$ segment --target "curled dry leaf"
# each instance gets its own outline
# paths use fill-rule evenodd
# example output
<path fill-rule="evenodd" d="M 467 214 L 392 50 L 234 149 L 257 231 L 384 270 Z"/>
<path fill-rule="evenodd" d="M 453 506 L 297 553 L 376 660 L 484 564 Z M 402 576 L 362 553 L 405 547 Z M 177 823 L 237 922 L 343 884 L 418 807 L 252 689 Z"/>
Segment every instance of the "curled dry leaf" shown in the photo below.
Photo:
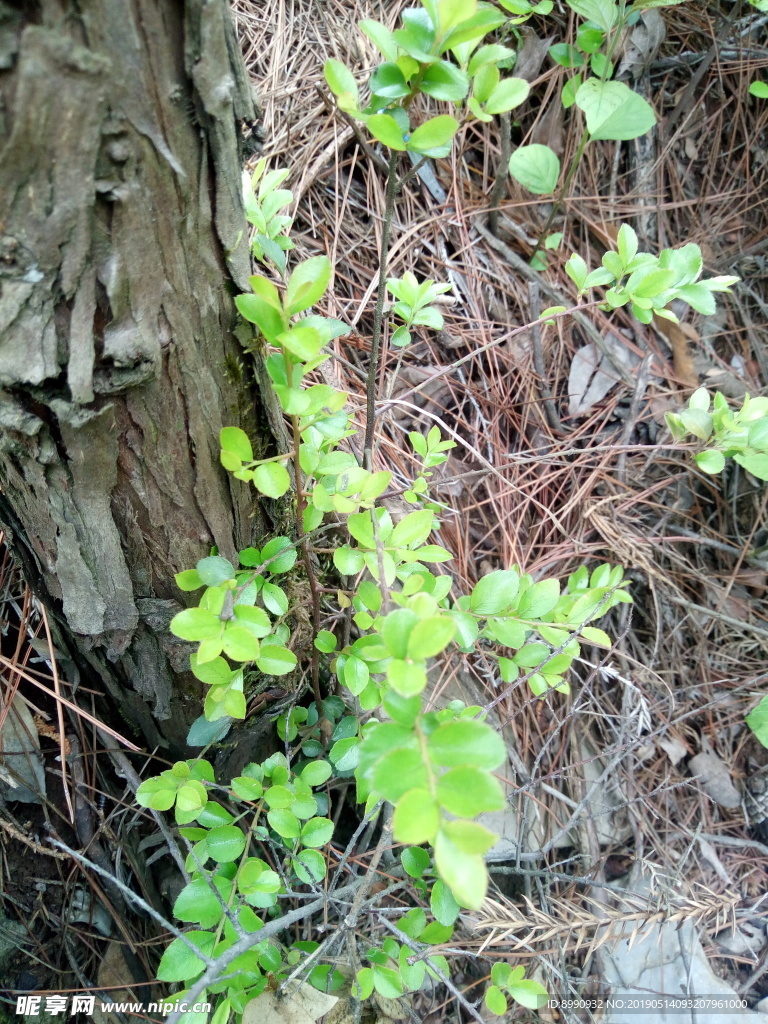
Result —
<path fill-rule="evenodd" d="M 734 809 L 741 806 L 741 794 L 734 784 L 727 767 L 712 749 L 703 749 L 701 753 L 694 756 L 688 763 L 688 767 L 691 774 L 697 777 L 702 790 L 716 803 L 723 808 Z"/>
<path fill-rule="evenodd" d="M 246 1005 L 243 1011 L 242 1024 L 313 1024 L 328 1013 L 338 1003 L 338 997 L 324 994 L 305 982 L 283 995 L 267 990 Z"/>
<path fill-rule="evenodd" d="M 616 335 L 608 334 L 604 340 L 604 344 L 611 354 L 612 360 L 591 342 L 579 349 L 574 356 L 571 366 L 568 384 L 569 406 L 569 416 L 582 416 L 607 395 L 614 385 L 620 382 L 620 377 L 613 363 L 617 362 L 629 368 L 637 365 L 637 358 Z"/>
<path fill-rule="evenodd" d="M 0 790 L 8 799 L 29 803 L 41 803 L 46 793 L 46 782 L 37 729 L 33 717 L 21 695 L 15 694 L 0 734 Z"/>

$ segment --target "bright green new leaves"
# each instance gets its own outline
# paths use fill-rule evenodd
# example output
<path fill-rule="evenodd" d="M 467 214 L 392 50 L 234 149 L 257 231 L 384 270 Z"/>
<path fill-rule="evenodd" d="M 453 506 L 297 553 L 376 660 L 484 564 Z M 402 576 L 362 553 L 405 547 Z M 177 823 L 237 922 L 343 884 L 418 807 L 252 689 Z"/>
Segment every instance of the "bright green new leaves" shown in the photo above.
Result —
<path fill-rule="evenodd" d="M 278 187 L 289 174 L 288 169 L 275 169 L 265 173 L 267 164 L 266 158 L 261 158 L 252 173 L 243 172 L 243 194 L 246 219 L 256 229 L 251 241 L 251 249 L 255 258 L 265 264 L 268 257 L 284 276 L 286 268 L 286 252 L 294 246 L 286 233 L 292 223 L 292 218 L 278 212 L 293 201 L 293 192 Z"/>
<path fill-rule="evenodd" d="M 731 410 L 724 395 L 716 393 L 710 411 L 710 397 L 705 388 L 699 388 L 690 398 L 688 408 L 676 413 L 666 413 L 666 420 L 674 439 L 678 442 L 691 434 L 708 446 L 694 455 L 694 460 L 703 472 L 717 474 L 724 468 L 725 458 L 731 458 L 758 479 L 768 481 L 768 399 L 761 397 L 752 398 L 747 394 L 740 409 Z"/>
<path fill-rule="evenodd" d="M 548 194 L 554 192 L 560 176 L 561 167 L 559 158 L 549 146 L 538 144 L 519 146 L 511 156 L 509 162 L 509 172 L 514 179 L 527 189 L 535 194 Z"/>
<path fill-rule="evenodd" d="M 605 294 L 605 308 L 612 309 L 631 303 L 632 314 L 643 323 L 651 323 L 654 314 L 676 321 L 676 315 L 666 307 L 675 299 L 681 299 L 699 312 L 709 315 L 715 311 L 714 292 L 728 292 L 739 279 L 735 277 L 721 277 L 699 280 L 703 267 L 701 252 L 697 244 L 689 243 L 677 249 L 666 249 L 657 257 L 651 254 L 639 252 L 636 234 L 627 224 L 619 229 L 616 252 L 608 252 L 603 256 L 602 266 L 590 272 L 584 260 L 574 253 L 567 262 L 565 269 L 578 288 L 580 295 L 591 288 L 610 285 Z"/>
<path fill-rule="evenodd" d="M 576 105 L 584 112 L 591 140 L 631 140 L 644 134 L 656 125 L 656 115 L 648 102 L 622 82 L 614 81 L 602 81 L 596 78 L 590 78 L 579 87 L 575 95 Z"/>
<path fill-rule="evenodd" d="M 431 278 L 419 283 L 412 272 L 408 271 L 399 279 L 388 279 L 387 288 L 397 299 L 392 308 L 393 312 L 406 323 L 395 331 L 391 340 L 396 347 L 403 347 L 411 342 L 410 327 L 417 325 L 424 325 L 437 330 L 441 330 L 444 324 L 442 314 L 431 304 L 439 299 L 440 295 L 450 290 L 450 284 L 436 284 Z"/>
<path fill-rule="evenodd" d="M 529 1009 L 539 1009 L 547 1004 L 548 996 L 547 990 L 539 982 L 524 978 L 524 967 L 518 966 L 513 969 L 506 962 L 498 962 L 493 965 L 491 973 L 492 984 L 486 989 L 485 1002 L 489 1010 L 497 1015 L 503 1015 L 507 1009 L 507 998 L 503 990 L 506 990 L 507 995 L 523 1006 Z"/>

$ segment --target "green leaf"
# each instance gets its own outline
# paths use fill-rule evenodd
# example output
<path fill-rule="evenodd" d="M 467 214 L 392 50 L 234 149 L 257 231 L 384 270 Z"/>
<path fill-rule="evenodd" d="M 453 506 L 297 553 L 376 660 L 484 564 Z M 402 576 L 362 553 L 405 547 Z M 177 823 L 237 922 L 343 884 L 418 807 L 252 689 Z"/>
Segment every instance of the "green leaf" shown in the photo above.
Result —
<path fill-rule="evenodd" d="M 321 785 L 331 777 L 332 773 L 332 766 L 326 761 L 312 761 L 305 765 L 301 772 L 301 779 L 311 787 L 316 787 Z"/>
<path fill-rule="evenodd" d="M 617 245 L 618 253 L 625 268 L 635 257 L 638 251 L 639 243 L 637 235 L 630 225 L 623 223 L 618 232 L 617 239 Z"/>
<path fill-rule="evenodd" d="M 232 454 L 242 462 L 249 462 L 253 461 L 253 453 L 250 441 L 246 433 L 241 429 L 237 427 L 224 427 L 220 432 L 220 444 L 222 450 Z"/>
<path fill-rule="evenodd" d="M 144 780 L 136 792 L 137 801 L 141 806 L 150 807 L 157 810 L 167 810 L 174 806 L 177 790 L 175 785 L 160 777 Z"/>
<path fill-rule="evenodd" d="M 387 668 L 387 679 L 394 690 L 403 697 L 408 698 L 420 694 L 426 686 L 427 680 L 426 670 L 422 663 L 416 663 L 400 659 L 392 659 Z"/>
<path fill-rule="evenodd" d="M 393 36 L 397 44 L 419 63 L 430 63 L 436 59 L 432 52 L 435 36 L 435 31 L 433 23 L 427 11 L 421 8 L 409 8 L 402 12 L 403 28 L 394 32 Z"/>
<path fill-rule="evenodd" d="M 596 645 L 610 649 L 612 645 L 610 636 L 602 630 L 592 627 L 584 626 L 580 632 L 582 637 L 586 640 Z"/>
<path fill-rule="evenodd" d="M 462 766 L 450 770 L 439 777 L 437 787 L 437 799 L 441 806 L 451 813 L 461 817 L 474 817 L 480 813 L 501 810 L 505 805 L 505 799 L 500 785 L 496 779 L 486 771 L 472 766 Z"/>
<path fill-rule="evenodd" d="M 284 495 L 290 487 L 290 477 L 284 466 L 278 461 L 259 465 L 253 472 L 253 483 L 257 490 L 268 497 L 276 499 Z"/>
<path fill-rule="evenodd" d="M 403 995 L 403 987 L 399 972 L 396 970 L 382 966 L 374 965 L 373 969 L 373 979 L 374 987 L 377 993 L 386 999 L 390 999 L 394 1000 Z"/>
<path fill-rule="evenodd" d="M 298 819 L 290 810 L 283 808 L 277 808 L 268 812 L 267 817 L 270 826 L 277 834 L 286 839 L 294 839 L 299 837 L 301 830 L 301 826 Z"/>
<path fill-rule="evenodd" d="M 358 549 L 353 549 L 346 545 L 335 549 L 333 556 L 333 562 L 338 571 L 344 575 L 354 576 L 361 571 L 364 565 L 363 553 Z"/>
<path fill-rule="evenodd" d="M 430 857 L 427 851 L 419 847 L 408 847 L 402 851 L 400 855 L 403 868 L 409 876 L 417 879 L 421 878 L 429 866 L 430 862 Z"/>
<path fill-rule="evenodd" d="M 368 684 L 370 677 L 370 672 L 368 666 L 365 661 L 353 656 L 349 656 L 343 666 L 343 684 L 351 691 L 353 695 L 358 696 L 365 688 Z"/>
<path fill-rule="evenodd" d="M 765 481 L 768 480 L 768 455 L 763 453 L 751 455 L 735 455 L 733 460 L 758 479 Z"/>
<path fill-rule="evenodd" d="M 407 652 L 409 657 L 416 659 L 425 659 L 433 657 L 444 650 L 453 637 L 456 627 L 455 620 L 447 615 L 439 615 L 430 617 L 420 621 L 413 627 L 408 638 Z"/>
<path fill-rule="evenodd" d="M 387 100 L 398 99 L 409 95 L 411 91 L 401 69 L 396 63 L 386 62 L 376 68 L 370 78 L 370 87 L 372 94 Z"/>
<path fill-rule="evenodd" d="M 503 611 L 510 607 L 517 595 L 519 587 L 519 575 L 513 570 L 497 570 L 482 577 L 473 590 L 470 599 L 470 607 L 472 611 L 481 614 L 490 614 Z"/>
<path fill-rule="evenodd" d="M 221 863 L 233 861 L 238 858 L 245 848 L 245 837 L 241 829 L 233 825 L 223 825 L 210 830 L 207 838 L 208 852 L 213 859 Z"/>
<path fill-rule="evenodd" d="M 746 715 L 745 721 L 749 728 L 755 735 L 759 741 L 764 747 L 768 747 L 768 695 L 765 695 L 754 709 Z"/>
<path fill-rule="evenodd" d="M 712 316 L 716 311 L 716 303 L 714 297 L 709 289 L 702 283 L 695 283 L 682 286 L 676 289 L 676 297 L 682 299 L 695 310 L 703 315 Z"/>
<path fill-rule="evenodd" d="M 489 114 L 497 114 L 507 112 L 520 105 L 527 99 L 530 92 L 530 86 L 528 82 L 521 78 L 512 77 L 501 81 L 492 92 L 485 104 L 485 111 Z"/>
<path fill-rule="evenodd" d="M 358 764 L 360 753 L 360 742 L 357 736 L 340 739 L 334 743 L 328 755 L 337 772 L 353 770 Z"/>
<path fill-rule="evenodd" d="M 175 581 L 177 585 L 182 591 L 189 592 L 196 590 L 205 585 L 196 570 L 185 570 L 175 575 Z"/>
<path fill-rule="evenodd" d="M 548 1000 L 548 994 L 545 987 L 532 979 L 523 979 L 519 980 L 511 980 L 507 986 L 510 996 L 517 1002 L 529 1009 L 539 1009 L 546 1005 Z"/>
<path fill-rule="evenodd" d="M 475 77 L 480 69 L 490 64 L 495 64 L 515 57 L 515 51 L 509 48 L 499 44 L 487 44 L 480 47 L 471 58 L 467 68 L 467 72 L 471 78 Z"/>
<path fill-rule="evenodd" d="M 523 593 L 518 606 L 517 613 L 521 618 L 538 619 L 553 609 L 559 600 L 560 592 L 559 582 L 555 579 L 545 579 L 535 584 Z"/>
<path fill-rule="evenodd" d="M 565 265 L 565 269 L 567 274 L 574 282 L 580 294 L 584 291 L 585 283 L 589 273 L 587 265 L 583 258 L 579 254 L 573 253 Z"/>
<path fill-rule="evenodd" d="M 358 103 L 358 88 L 352 72 L 340 61 L 333 59 L 328 59 L 324 66 L 324 73 L 327 84 L 336 97 L 350 96 L 350 107 L 356 107 Z"/>
<path fill-rule="evenodd" d="M 585 113 L 588 131 L 593 140 L 631 140 L 644 134 L 656 125 L 656 117 L 652 107 L 638 94 L 632 91 L 625 83 L 616 81 L 601 81 L 591 77 L 578 88 L 575 98 L 576 105 Z"/>
<path fill-rule="evenodd" d="M 326 863 L 322 855 L 317 850 L 311 849 L 307 849 L 300 852 L 297 856 L 294 862 L 294 869 L 301 881 L 307 884 L 311 881 L 319 882 L 324 879 L 326 871 Z"/>
<path fill-rule="evenodd" d="M 479 909 L 486 895 L 488 880 L 484 862 L 481 856 L 467 853 L 457 847 L 448 837 L 442 829 L 437 835 L 435 842 L 435 865 L 442 879 L 449 887 L 458 903 L 470 909 Z"/>
<path fill-rule="evenodd" d="M 421 701 L 418 696 L 404 697 L 394 692 L 387 692 L 384 697 L 383 703 L 384 709 L 393 721 L 405 726 L 411 728 L 421 708 Z"/>
<path fill-rule="evenodd" d="M 549 194 L 555 190 L 560 175 L 561 167 L 559 158 L 549 146 L 538 144 L 519 146 L 511 156 L 509 162 L 509 173 L 524 187 L 535 194 Z"/>
<path fill-rule="evenodd" d="M 502 764 L 506 757 L 505 745 L 498 733 L 485 723 L 470 719 L 444 723 L 429 735 L 427 744 L 430 757 L 435 764 L 448 767 L 467 765 L 493 770 Z"/>
<path fill-rule="evenodd" d="M 264 583 L 261 590 L 262 598 L 267 609 L 275 615 L 280 616 L 285 615 L 288 610 L 288 600 L 283 590 L 275 584 L 271 583 Z"/>
<path fill-rule="evenodd" d="M 452 926 L 460 914 L 460 909 L 450 889 L 440 878 L 434 882 L 430 896 L 430 908 L 433 915 L 439 923 L 445 926 Z"/>
<path fill-rule="evenodd" d="M 249 662 L 254 660 L 259 656 L 260 650 L 259 640 L 250 629 L 245 626 L 229 622 L 226 626 L 222 639 L 224 653 L 234 661 L 243 662 Z"/>
<path fill-rule="evenodd" d="M 608 0 L 568 0 L 568 5 L 578 14 L 586 20 L 596 24 L 606 31 L 610 31 L 618 23 L 620 15 L 616 4 Z"/>
<path fill-rule="evenodd" d="M 331 276 L 331 265 L 329 260 L 324 254 L 306 260 L 297 266 L 291 276 L 286 290 L 285 301 L 286 314 L 290 316 L 307 309 L 319 301 L 325 293 Z"/>
<path fill-rule="evenodd" d="M 337 645 L 337 640 L 334 634 L 327 630 L 320 630 L 317 635 L 314 641 L 314 645 L 316 649 L 324 653 L 330 653 L 334 651 Z"/>
<path fill-rule="evenodd" d="M 272 624 L 266 613 L 263 609 L 247 605 L 235 605 L 233 613 L 238 624 L 247 629 L 258 638 L 266 637 L 271 632 Z"/>
<path fill-rule="evenodd" d="M 182 640 L 193 641 L 216 638 L 221 634 L 224 625 L 217 615 L 202 608 L 191 608 L 183 611 L 174 616 L 170 623 L 170 631 Z"/>
<path fill-rule="evenodd" d="M 438 829 L 439 819 L 438 804 L 427 789 L 410 789 L 400 800 L 395 808 L 393 819 L 393 836 L 399 842 L 414 845 L 433 841 Z"/>
<path fill-rule="evenodd" d="M 583 66 L 584 62 L 584 58 L 574 45 L 563 43 L 559 43 L 551 46 L 548 51 L 550 57 L 558 65 L 568 69 L 573 69 Z"/>
<path fill-rule="evenodd" d="M 396 62 L 398 55 L 398 48 L 392 32 L 379 22 L 374 20 L 366 19 L 359 22 L 358 26 L 365 35 L 370 39 L 383 55 L 387 61 Z"/>
<path fill-rule="evenodd" d="M 246 776 L 240 776 L 232 779 L 231 783 L 231 787 L 234 793 L 241 799 L 252 801 L 260 799 L 263 794 L 263 788 L 260 781 Z"/>
<path fill-rule="evenodd" d="M 439 100 L 459 103 L 465 97 L 469 89 L 469 80 L 467 75 L 456 66 L 446 61 L 438 61 L 427 68 L 420 82 L 420 87 L 423 92 Z"/>
<path fill-rule="evenodd" d="M 398 749 L 386 754 L 377 763 L 370 778 L 372 788 L 389 802 L 396 804 L 405 793 L 412 789 L 428 789 L 431 782 L 419 751 L 408 749 Z"/>
<path fill-rule="evenodd" d="M 506 19 L 500 12 L 489 7 L 478 11 L 477 13 L 458 24 L 445 36 L 440 45 L 441 52 L 458 47 L 462 43 L 474 41 L 481 38 L 502 25 Z"/>
<path fill-rule="evenodd" d="M 470 821 L 459 820 L 444 822 L 442 827 L 444 832 L 457 848 L 468 854 L 484 854 L 496 843 L 498 836 L 480 824 Z"/>
<path fill-rule="evenodd" d="M 500 988 L 492 984 L 486 989 L 484 997 L 485 1004 L 490 1012 L 500 1016 L 506 1013 L 507 1009 L 507 1000 Z"/>
<path fill-rule="evenodd" d="M 768 99 L 768 83 L 760 81 L 756 81 L 751 83 L 748 90 L 750 95 L 764 99 Z"/>
<path fill-rule="evenodd" d="M 413 132 L 408 143 L 408 149 L 422 153 L 445 146 L 453 137 L 458 129 L 459 125 L 455 118 L 448 115 L 440 115 L 426 121 Z"/>
<path fill-rule="evenodd" d="M 210 928 L 215 926 L 223 916 L 223 908 L 213 889 L 215 885 L 225 903 L 229 900 L 232 888 L 232 881 L 220 876 L 215 876 L 209 880 L 203 877 L 195 878 L 181 890 L 173 907 L 174 916 L 184 922 L 199 924 L 203 928 Z"/>
<path fill-rule="evenodd" d="M 277 336 L 285 329 L 285 320 L 281 310 L 274 307 L 261 296 L 253 294 L 243 294 L 235 297 L 235 302 L 238 310 L 244 319 L 257 325 L 264 336 L 271 344 L 275 344 Z"/>
<path fill-rule="evenodd" d="M 388 114 L 376 114 L 368 117 L 366 124 L 370 132 L 378 141 L 392 149 L 405 152 L 406 146 L 402 131 L 393 117 Z"/>
<path fill-rule="evenodd" d="M 396 547 L 409 547 L 418 545 L 425 541 L 434 527 L 435 517 L 431 510 L 425 509 L 412 512 L 403 517 L 395 527 L 387 544 Z"/>
<path fill-rule="evenodd" d="M 259 656 L 256 660 L 257 668 L 266 675 L 279 676 L 290 672 L 297 666 L 297 659 L 293 652 L 284 647 L 273 644 L 262 643 Z"/>
<path fill-rule="evenodd" d="M 190 950 L 187 944 L 181 938 L 176 938 L 170 944 L 163 955 L 157 970 L 157 976 L 158 980 L 169 982 L 180 982 L 195 979 L 204 969 L 205 963 Z M 215 937 L 212 933 L 203 931 L 193 931 L 185 933 L 185 939 L 200 950 L 203 955 L 210 957 L 214 948 Z"/>
<path fill-rule="evenodd" d="M 314 817 L 307 821 L 303 826 L 301 830 L 300 837 L 302 842 L 305 846 L 315 848 L 327 845 L 330 841 L 333 835 L 334 827 L 333 821 L 327 818 L 321 817 Z"/>

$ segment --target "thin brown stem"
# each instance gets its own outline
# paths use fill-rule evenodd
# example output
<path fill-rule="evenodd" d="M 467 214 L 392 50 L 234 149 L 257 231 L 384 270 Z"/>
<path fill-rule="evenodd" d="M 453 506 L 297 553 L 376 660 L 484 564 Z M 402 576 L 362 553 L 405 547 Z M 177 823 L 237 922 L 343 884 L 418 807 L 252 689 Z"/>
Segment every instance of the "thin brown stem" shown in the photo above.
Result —
<path fill-rule="evenodd" d="M 489 198 L 490 213 L 488 222 L 490 230 L 496 235 L 498 231 L 498 222 L 500 213 L 499 206 L 506 185 L 509 172 L 508 166 L 511 154 L 511 116 L 509 112 L 500 114 L 501 136 L 501 150 L 494 183 Z"/>
<path fill-rule="evenodd" d="M 366 408 L 366 426 L 364 448 L 364 464 L 367 469 L 371 470 L 374 438 L 376 394 L 384 304 L 386 291 L 386 278 L 391 229 L 396 196 L 398 191 L 397 170 L 397 151 L 393 150 L 390 155 L 386 188 L 386 197 L 379 258 L 379 272 L 378 289 L 372 334 L 370 362 L 368 370 Z"/>
<path fill-rule="evenodd" d="M 307 544 L 302 542 L 305 536 L 303 517 L 307 502 L 303 487 L 302 472 L 300 464 L 299 453 L 301 440 L 300 435 L 299 420 L 297 416 L 291 416 L 294 450 L 294 463 L 296 498 L 296 529 L 311 595 L 313 638 L 319 633 L 321 612 L 319 587 L 312 560 L 312 556 Z M 311 674 L 312 688 L 319 714 L 321 711 L 321 695 L 319 681 L 319 650 L 313 645 L 312 651 Z"/>

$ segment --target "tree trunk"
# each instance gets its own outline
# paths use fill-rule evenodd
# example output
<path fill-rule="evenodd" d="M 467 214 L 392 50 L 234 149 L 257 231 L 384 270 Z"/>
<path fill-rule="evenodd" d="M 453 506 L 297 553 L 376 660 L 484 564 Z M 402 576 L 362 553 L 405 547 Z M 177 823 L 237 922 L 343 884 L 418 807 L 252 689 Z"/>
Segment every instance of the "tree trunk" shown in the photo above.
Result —
<path fill-rule="evenodd" d="M 37 3 L 0 4 L 0 515 L 33 589 L 54 613 L 64 654 L 97 672 L 128 720 L 151 742 L 182 742 L 189 722 L 200 713 L 197 684 L 187 671 L 187 650 L 167 633 L 168 621 L 181 605 L 173 574 L 196 563 L 215 544 L 227 557 L 267 529 L 263 519 L 252 519 L 252 491 L 228 478 L 219 464 L 218 431 L 231 422 L 268 438 L 255 387 L 241 379 L 233 293 L 248 286 L 249 257 L 241 194 L 241 125 L 254 122 L 254 105 L 224 0 L 41 0 Z"/>

